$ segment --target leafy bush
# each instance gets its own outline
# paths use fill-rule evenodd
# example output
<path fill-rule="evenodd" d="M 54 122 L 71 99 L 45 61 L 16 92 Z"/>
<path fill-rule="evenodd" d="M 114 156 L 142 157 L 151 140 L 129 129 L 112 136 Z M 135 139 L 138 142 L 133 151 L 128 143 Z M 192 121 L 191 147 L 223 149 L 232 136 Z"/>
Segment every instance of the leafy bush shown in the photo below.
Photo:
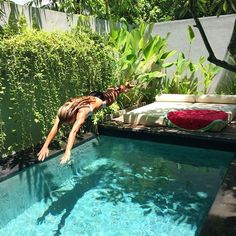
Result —
<path fill-rule="evenodd" d="M 206 57 L 200 57 L 198 63 L 194 64 L 188 59 L 186 59 L 184 53 L 179 53 L 177 59 L 174 63 L 175 69 L 173 72 L 173 76 L 164 77 L 160 82 L 159 88 L 157 92 L 158 93 L 182 94 L 202 94 L 200 93 L 206 94 L 211 83 L 213 79 L 220 70 L 220 68 L 210 63 L 206 63 Z M 201 82 L 199 78 L 203 78 Z"/>
<path fill-rule="evenodd" d="M 109 85 L 111 80 L 116 80 L 117 72 L 117 66 L 116 57 L 111 47 L 107 46 L 101 38 L 93 33 L 76 30 L 72 33 L 67 32 L 63 33 L 55 32 L 51 33 L 27 29 L 14 35 L 8 34 L 3 35 L 0 45 L 0 142 L 0 153 L 26 148 L 40 141 L 48 133 L 59 106 L 63 104 L 70 97 L 83 95 L 93 90 L 103 90 Z"/>
<path fill-rule="evenodd" d="M 175 51 L 167 51 L 167 42 L 166 38 L 163 38 L 158 35 L 152 36 L 153 24 L 147 25 L 143 23 L 136 28 L 129 30 L 126 24 L 125 24 L 119 29 L 112 28 L 112 29 L 109 35 L 109 39 L 114 47 L 119 52 L 120 56 L 119 62 L 120 70 L 120 79 L 122 83 L 128 81 L 136 85 L 134 89 L 129 93 L 129 98 L 127 95 L 123 97 L 122 103 L 123 101 L 125 107 L 127 104 L 132 105 L 132 103 L 140 103 L 143 99 L 147 101 L 152 101 L 156 94 L 156 86 L 159 79 L 166 75 L 162 72 L 164 68 L 172 65 L 172 63 L 165 63 L 166 59 L 170 57 L 175 54 Z"/>
<path fill-rule="evenodd" d="M 197 69 L 197 65 L 194 65 L 190 60 L 186 59 L 183 53 L 179 53 L 176 61 L 174 64 L 176 65 L 176 69 L 173 73 L 173 77 L 164 77 L 161 82 L 161 87 L 160 85 L 159 93 L 182 94 L 196 94 L 198 89 L 198 80 L 195 74 Z"/>
<path fill-rule="evenodd" d="M 206 59 L 204 56 L 200 57 L 198 63 L 194 63 L 187 58 L 185 56 L 182 52 L 179 52 L 176 61 L 173 61 L 174 69 L 171 77 L 170 73 L 161 80 L 159 84 L 157 93 L 183 94 L 190 94 L 207 93 L 210 85 L 213 79 L 220 70 L 220 68 L 210 63 L 206 63 Z M 188 53 L 190 56 L 192 44 L 195 39 L 195 35 L 193 30 L 191 26 L 188 26 L 189 46 L 189 51 Z M 198 79 L 201 78 L 201 80 Z"/>
<path fill-rule="evenodd" d="M 221 72 L 220 76 L 213 81 L 211 85 L 211 90 L 218 94 L 235 95 L 236 93 L 236 75 L 234 72 L 227 70 L 221 70 Z M 236 65 L 236 61 L 230 52 L 227 52 L 225 56 L 225 58 L 228 62 L 228 63 L 232 65 Z"/>

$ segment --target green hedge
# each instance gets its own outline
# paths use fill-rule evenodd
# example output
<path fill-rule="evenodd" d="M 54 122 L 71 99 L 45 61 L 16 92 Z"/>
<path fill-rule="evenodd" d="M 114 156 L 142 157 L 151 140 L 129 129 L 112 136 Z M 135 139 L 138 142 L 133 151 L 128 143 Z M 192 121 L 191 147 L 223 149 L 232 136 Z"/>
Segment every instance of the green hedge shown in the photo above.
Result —
<path fill-rule="evenodd" d="M 117 80 L 117 63 L 115 58 L 113 49 L 104 44 L 103 40 L 98 36 L 88 32 L 71 32 L 63 33 L 55 32 L 51 33 L 27 29 L 22 33 L 8 37 L 3 38 L 0 43 L 0 153 L 27 148 L 41 141 L 47 135 L 58 108 L 61 105 L 70 97 L 86 94 L 93 89 L 102 90 L 113 82 Z"/>

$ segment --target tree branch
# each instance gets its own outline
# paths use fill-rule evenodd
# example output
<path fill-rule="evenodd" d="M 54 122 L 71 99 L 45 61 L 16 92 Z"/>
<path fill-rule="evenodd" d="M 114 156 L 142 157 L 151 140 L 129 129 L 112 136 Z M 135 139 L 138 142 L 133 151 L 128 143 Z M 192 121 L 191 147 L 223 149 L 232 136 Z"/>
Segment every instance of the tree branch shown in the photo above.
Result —
<path fill-rule="evenodd" d="M 235 19 L 233 31 L 233 34 L 232 34 L 230 42 L 228 48 L 229 52 L 233 55 L 236 56 L 236 19 Z"/>
<path fill-rule="evenodd" d="M 208 61 L 216 65 L 228 70 L 236 73 L 236 66 L 228 63 L 228 62 L 217 59 L 212 49 L 207 37 L 203 28 L 200 21 L 196 15 L 193 9 L 194 9 L 194 4 L 192 0 L 190 2 L 190 11 L 193 17 L 196 24 L 196 26 L 198 29 L 202 38 L 206 48 L 209 54 Z"/>

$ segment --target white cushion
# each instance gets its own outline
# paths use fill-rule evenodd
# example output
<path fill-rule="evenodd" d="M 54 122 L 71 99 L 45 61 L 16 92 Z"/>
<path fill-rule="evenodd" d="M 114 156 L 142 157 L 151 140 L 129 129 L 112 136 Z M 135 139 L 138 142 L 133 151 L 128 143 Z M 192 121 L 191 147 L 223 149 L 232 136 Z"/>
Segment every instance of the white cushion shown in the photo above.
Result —
<path fill-rule="evenodd" d="M 236 104 L 236 95 L 219 95 L 210 94 L 206 95 L 200 95 L 196 96 L 196 102 L 201 103 L 207 103 L 230 104 Z"/>
<path fill-rule="evenodd" d="M 155 98 L 156 101 L 159 102 L 187 102 L 194 103 L 195 101 L 195 95 L 181 94 L 160 94 L 162 95 L 157 95 Z"/>
<path fill-rule="evenodd" d="M 228 113 L 228 122 L 231 122 L 236 116 L 236 104 L 229 104 L 197 103 L 175 102 L 155 102 L 145 106 L 135 109 L 123 115 L 124 123 L 126 123 L 138 125 L 146 125 L 165 126 L 165 122 L 164 117 L 169 111 L 177 110 L 192 109 L 201 109 L 220 110 L 224 111 Z"/>
<path fill-rule="evenodd" d="M 193 103 L 179 102 L 155 102 L 145 106 L 135 109 L 123 115 L 123 122 L 126 123 L 138 125 L 152 125 L 161 126 L 165 125 L 164 116 L 165 114 L 171 110 L 177 110 L 186 109 Z"/>

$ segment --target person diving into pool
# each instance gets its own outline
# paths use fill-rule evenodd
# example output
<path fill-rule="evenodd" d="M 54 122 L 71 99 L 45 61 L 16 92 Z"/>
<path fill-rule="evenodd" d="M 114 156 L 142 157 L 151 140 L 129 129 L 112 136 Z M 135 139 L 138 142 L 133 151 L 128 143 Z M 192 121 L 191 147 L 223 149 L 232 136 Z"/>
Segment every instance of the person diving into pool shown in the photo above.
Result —
<path fill-rule="evenodd" d="M 67 143 L 65 151 L 63 156 L 60 161 L 61 164 L 64 164 L 68 162 L 70 158 L 71 152 L 77 133 L 81 127 L 84 123 L 87 117 L 92 116 L 93 112 L 107 106 L 109 106 L 116 101 L 116 99 L 120 93 L 126 92 L 134 86 L 126 82 L 126 85 L 121 85 L 116 88 L 109 88 L 104 92 L 100 92 L 96 91 L 92 92 L 87 96 L 71 98 L 62 105 L 59 109 L 52 128 L 47 137 L 43 146 L 37 155 L 39 161 L 43 161 L 49 155 L 49 151 L 48 147 L 51 142 L 54 138 L 58 131 L 62 123 L 73 124 L 72 128 L 69 134 Z"/>

